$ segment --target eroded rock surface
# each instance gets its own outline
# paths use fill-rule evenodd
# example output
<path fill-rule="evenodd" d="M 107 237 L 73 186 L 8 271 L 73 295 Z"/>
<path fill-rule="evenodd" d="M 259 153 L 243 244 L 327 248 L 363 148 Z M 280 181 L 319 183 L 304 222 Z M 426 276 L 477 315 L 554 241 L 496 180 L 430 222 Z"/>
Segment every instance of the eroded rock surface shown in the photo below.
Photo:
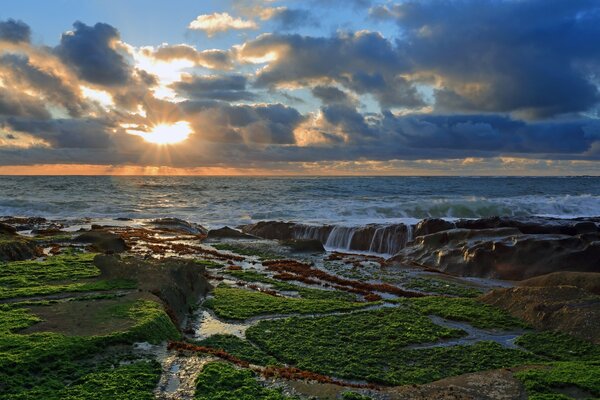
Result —
<path fill-rule="evenodd" d="M 600 297 L 584 290 L 573 286 L 556 286 L 554 287 L 519 287 L 507 289 L 497 289 L 481 297 L 482 301 L 505 310 L 514 316 L 523 320 L 535 328 L 543 330 L 557 330 L 596 343 L 600 343 Z"/>

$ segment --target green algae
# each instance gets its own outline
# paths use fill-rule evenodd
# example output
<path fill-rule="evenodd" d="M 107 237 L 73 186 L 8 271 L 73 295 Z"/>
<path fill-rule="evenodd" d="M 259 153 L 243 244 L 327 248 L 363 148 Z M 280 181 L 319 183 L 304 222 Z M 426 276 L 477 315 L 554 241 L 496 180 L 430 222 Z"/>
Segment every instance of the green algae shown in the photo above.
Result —
<path fill-rule="evenodd" d="M 359 312 L 348 315 L 341 315 L 313 318 L 294 317 L 282 320 L 262 321 L 247 330 L 246 337 L 253 343 L 282 362 L 288 363 L 302 369 L 339 377 L 393 385 L 423 383 L 469 372 L 513 366 L 542 360 L 537 356 L 523 351 L 505 348 L 495 342 L 480 342 L 470 346 L 453 346 L 412 349 L 405 347 L 411 344 L 435 342 L 439 340 L 464 336 L 465 332 L 436 325 L 416 308 L 399 307 Z"/>
<path fill-rule="evenodd" d="M 476 297 L 482 294 L 482 291 L 471 287 L 450 282 L 440 279 L 418 277 L 420 278 L 412 278 L 402 286 L 408 289 L 415 289 L 424 292 L 433 294 L 446 295 L 461 297 Z"/>
<path fill-rule="evenodd" d="M 254 270 L 236 270 L 232 271 L 227 271 L 227 274 L 244 281 L 249 282 L 256 282 L 268 284 L 274 289 L 287 292 L 296 292 L 301 297 L 307 299 L 336 300 L 356 301 L 357 297 L 354 294 L 338 290 L 327 290 L 311 288 L 292 284 L 271 278 Z"/>
<path fill-rule="evenodd" d="M 119 363 L 102 366 L 91 360 L 95 356 L 102 353 L 110 346 L 145 341 L 156 343 L 169 339 L 177 339 L 181 336 L 159 303 L 144 300 L 127 303 L 121 311 L 135 322 L 130 329 L 103 336 L 68 336 L 51 332 L 41 332 L 29 334 L 19 334 L 18 330 L 28 327 L 39 321 L 37 317 L 29 313 L 26 308 L 14 307 L 0 309 L 0 390 L 0 398 L 22 399 L 31 398 L 57 399 L 68 398 L 114 398 L 107 395 L 122 385 L 113 381 Z M 134 374 L 137 378 L 130 383 L 132 387 L 154 387 L 159 373 L 150 373 Z M 98 397 L 88 397 L 84 395 L 86 388 L 91 388 Z M 149 398 L 151 392 L 143 390 L 138 393 L 141 397 L 130 398 Z M 78 385 L 82 386 L 73 392 L 67 391 Z M 132 372 L 125 369 L 121 378 Z M 135 382 L 143 378 L 145 384 Z M 122 381 L 125 386 L 128 381 Z M 107 392 L 106 396 L 99 395 Z"/>
<path fill-rule="evenodd" d="M 577 391 L 578 395 L 576 398 L 586 398 L 591 399 L 600 397 L 600 361 L 590 362 L 582 362 L 571 361 L 567 362 L 559 362 L 550 364 L 544 367 L 534 367 L 514 374 L 524 385 L 530 400 L 567 400 L 575 398 L 567 394 Z"/>
<path fill-rule="evenodd" d="M 391 301 L 413 308 L 426 315 L 436 315 L 451 320 L 467 322 L 475 327 L 483 329 L 508 329 L 525 328 L 526 326 L 523 322 L 500 309 L 480 302 L 475 299 L 465 298 L 454 298 L 431 296 L 407 299 L 404 298 Z"/>
<path fill-rule="evenodd" d="M 538 355 L 546 357 L 551 360 L 562 361 L 600 361 L 600 346 L 564 333 L 547 331 L 549 332 L 532 332 L 521 336 L 514 342 L 518 345 Z"/>
<path fill-rule="evenodd" d="M 291 298 L 274 296 L 264 293 L 242 289 L 220 286 L 214 289 L 214 297 L 205 301 L 202 305 L 213 310 L 217 316 L 224 318 L 238 320 L 244 320 L 254 316 L 280 314 L 315 314 L 332 312 L 337 311 L 347 311 L 354 310 L 379 303 L 368 303 L 352 302 L 334 299 L 313 299 Z"/>
<path fill-rule="evenodd" d="M 120 289 L 135 289 L 137 285 L 135 281 L 125 279 L 103 280 L 96 280 L 101 273 L 93 264 L 94 253 L 78 253 L 72 252 L 51 257 L 43 261 L 21 261 L 0 263 L 0 299 L 48 295 L 67 292 L 106 291 Z"/>
<path fill-rule="evenodd" d="M 218 250 L 230 251 L 231 252 L 239 255 L 246 256 L 257 257 L 264 260 L 277 259 L 281 258 L 281 255 L 271 252 L 253 248 L 245 247 L 233 244 L 227 243 L 219 243 L 211 245 Z"/>
<path fill-rule="evenodd" d="M 211 336 L 203 340 L 194 342 L 195 344 L 215 349 L 222 350 L 240 359 L 256 365 L 273 365 L 278 364 L 278 361 L 274 358 L 250 343 L 246 340 L 237 337 L 233 335 L 219 335 L 221 334 Z"/>
<path fill-rule="evenodd" d="M 213 362 L 204 366 L 204 367 L 197 379 L 196 400 L 252 400 L 256 399 L 275 400 L 279 400 L 292 399 L 284 395 L 280 390 L 268 388 L 260 384 L 252 371 L 245 369 L 239 369 L 229 364 L 222 362 Z"/>
<path fill-rule="evenodd" d="M 225 267 L 225 264 L 212 260 L 197 259 L 193 261 L 196 263 L 210 269 L 217 269 Z"/>

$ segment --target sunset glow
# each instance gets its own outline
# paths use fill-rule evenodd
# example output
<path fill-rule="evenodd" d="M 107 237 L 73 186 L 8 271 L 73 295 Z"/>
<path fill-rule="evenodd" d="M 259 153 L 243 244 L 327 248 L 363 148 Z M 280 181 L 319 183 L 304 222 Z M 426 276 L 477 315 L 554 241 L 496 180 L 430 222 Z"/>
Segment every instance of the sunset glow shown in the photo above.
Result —
<path fill-rule="evenodd" d="M 173 124 L 159 124 L 154 126 L 149 132 L 145 133 L 133 132 L 133 134 L 136 134 L 142 137 L 147 142 L 159 145 L 168 145 L 180 143 L 186 140 L 192 132 L 189 123 L 185 121 L 180 121 Z"/>

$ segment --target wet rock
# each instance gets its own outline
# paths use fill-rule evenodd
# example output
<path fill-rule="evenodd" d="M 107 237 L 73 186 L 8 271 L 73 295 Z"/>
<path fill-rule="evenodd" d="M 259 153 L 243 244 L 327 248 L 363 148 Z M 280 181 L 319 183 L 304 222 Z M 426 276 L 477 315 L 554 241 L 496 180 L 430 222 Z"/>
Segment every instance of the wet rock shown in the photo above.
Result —
<path fill-rule="evenodd" d="M 600 295 L 600 273 L 592 272 L 557 272 L 548 274 L 532 278 L 519 282 L 519 286 L 538 287 L 574 286 L 585 290 L 596 295 Z"/>
<path fill-rule="evenodd" d="M 73 239 L 73 242 L 78 243 L 89 243 L 98 251 L 109 254 L 116 253 L 120 253 L 125 251 L 128 249 L 126 243 L 120 236 L 110 232 L 99 230 L 93 230 L 81 234 Z"/>
<path fill-rule="evenodd" d="M 256 237 L 239 231 L 226 226 L 221 228 L 208 231 L 208 239 L 220 239 L 224 238 L 241 239 L 256 239 Z"/>
<path fill-rule="evenodd" d="M 190 234 L 194 235 L 203 234 L 207 234 L 207 229 L 198 224 L 192 223 L 176 218 L 162 218 L 151 221 L 151 224 L 160 229 L 182 233 Z"/>
<path fill-rule="evenodd" d="M 414 236 L 416 237 L 435 233 L 448 230 L 455 228 L 455 224 L 451 222 L 442 219 L 434 218 L 429 219 L 425 219 L 419 222 L 416 226 L 414 230 Z"/>
<path fill-rule="evenodd" d="M 433 234 L 417 237 L 410 246 L 401 250 L 388 261 L 392 263 L 415 264 L 424 267 L 435 269 L 458 276 L 471 276 L 512 280 L 520 280 L 559 271 L 600 272 L 600 235 L 592 234 L 574 236 L 555 234 L 523 234 L 519 228 L 498 228 L 494 229 L 454 229 Z"/>
<path fill-rule="evenodd" d="M 286 240 L 295 239 L 293 229 L 295 224 L 293 223 L 276 221 L 262 221 L 255 224 L 241 226 L 241 228 L 244 233 L 267 239 Z"/>
<path fill-rule="evenodd" d="M 600 228 L 598 227 L 597 223 L 590 219 L 586 221 L 576 220 L 570 220 L 541 217 L 492 217 L 474 220 L 459 220 L 455 222 L 456 228 L 465 229 L 484 229 L 507 228 L 516 228 L 524 234 L 559 234 L 572 236 L 585 233 L 595 233 L 600 232 Z"/>
<path fill-rule="evenodd" d="M 38 217 L 3 217 L 1 220 L 3 223 L 11 225 L 18 231 L 32 230 L 38 227 L 45 225 L 48 221 L 44 218 Z"/>
<path fill-rule="evenodd" d="M 482 302 L 498 307 L 507 311 L 512 315 L 523 320 L 535 328 L 543 330 L 557 330 L 596 343 L 600 343 L 600 296 L 596 296 L 585 290 L 572 286 L 556 286 L 554 287 L 521 287 L 506 289 L 497 289 L 481 297 Z"/>
<path fill-rule="evenodd" d="M 4 223 L 0 223 L 0 235 L 8 235 L 12 236 L 17 235 L 17 230 L 12 226 Z"/>
<path fill-rule="evenodd" d="M 18 261 L 30 259 L 39 256 L 43 254 L 42 250 L 33 242 L 23 237 L 12 235 L 6 235 L 0 234 L 0 261 Z"/>
<path fill-rule="evenodd" d="M 211 288 L 205 276 L 205 268 L 189 260 L 172 259 L 154 260 L 143 260 L 135 258 L 122 259 L 114 255 L 99 255 L 94 258 L 94 263 L 101 272 L 101 277 L 107 279 L 132 279 L 138 281 L 140 290 L 154 294 L 163 301 L 170 316 L 178 326 L 183 327 L 186 321 L 187 315 L 191 313 L 193 307 L 201 297 L 206 295 Z"/>
<path fill-rule="evenodd" d="M 282 241 L 281 244 L 292 249 L 293 251 L 298 252 L 316 253 L 326 251 L 321 241 L 314 239 L 289 239 L 291 240 Z"/>
<path fill-rule="evenodd" d="M 67 233 L 65 231 L 61 230 L 59 226 L 48 226 L 50 227 L 43 228 L 39 228 L 33 229 L 31 233 L 36 235 L 47 236 L 63 234 Z"/>

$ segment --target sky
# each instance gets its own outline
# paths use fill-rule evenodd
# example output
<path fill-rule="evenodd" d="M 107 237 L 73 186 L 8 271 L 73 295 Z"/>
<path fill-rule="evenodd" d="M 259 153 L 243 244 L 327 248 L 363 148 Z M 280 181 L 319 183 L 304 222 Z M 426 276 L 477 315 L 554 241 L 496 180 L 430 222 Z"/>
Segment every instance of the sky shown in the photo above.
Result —
<path fill-rule="evenodd" d="M 0 174 L 357 175 L 600 175 L 600 3 L 596 0 L 256 0 L 241 1 L 149 0 L 22 0 L 3 3 L 0 13 Z"/>

